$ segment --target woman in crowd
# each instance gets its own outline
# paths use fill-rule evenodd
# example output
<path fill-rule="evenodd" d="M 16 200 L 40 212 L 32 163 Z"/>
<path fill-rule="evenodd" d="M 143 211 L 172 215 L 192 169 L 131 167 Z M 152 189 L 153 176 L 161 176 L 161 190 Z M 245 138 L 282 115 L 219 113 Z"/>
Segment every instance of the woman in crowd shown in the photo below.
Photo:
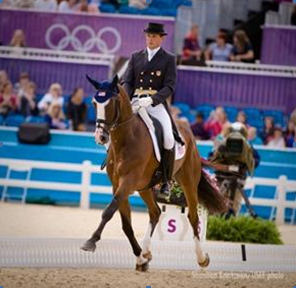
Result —
<path fill-rule="evenodd" d="M 87 105 L 83 102 L 84 94 L 84 90 L 81 88 L 76 88 L 73 93 L 69 100 L 67 107 L 67 118 L 71 121 L 71 125 L 74 131 L 85 131 L 86 129 L 85 125 L 87 113 Z"/>
<path fill-rule="evenodd" d="M 58 129 L 63 130 L 67 128 L 67 125 L 65 121 L 65 116 L 62 110 L 62 107 L 59 102 L 55 101 L 53 101 L 50 105 L 48 109 L 48 111 L 46 115 L 46 120 L 48 123 L 51 129 Z"/>
<path fill-rule="evenodd" d="M 240 62 L 244 62 L 249 63 L 254 62 L 254 52 L 252 46 L 248 37 L 245 31 L 241 30 L 237 30 L 234 34 L 233 40 L 234 44 L 231 56 L 230 57 L 231 61 Z"/>
<path fill-rule="evenodd" d="M 60 84 L 58 83 L 52 83 L 50 87 L 48 93 L 46 93 L 38 104 L 38 109 L 39 109 L 41 113 L 45 114 L 48 110 L 51 103 L 54 102 L 58 102 L 62 108 L 64 104 L 64 99 L 62 96 L 62 88 Z"/>
<path fill-rule="evenodd" d="M 4 117 L 6 117 L 9 113 L 14 112 L 16 112 L 18 104 L 17 97 L 13 92 L 13 87 L 11 83 L 12 82 L 6 82 L 3 86 L 1 91 L 0 92 L 0 114 Z"/>
<path fill-rule="evenodd" d="M 36 96 L 35 92 L 36 90 L 36 86 L 33 82 L 29 82 L 28 84 L 21 95 L 20 96 L 20 105 L 19 110 L 21 114 L 25 117 L 33 115 L 33 116 L 37 116 L 39 112 L 38 109 L 36 101 Z"/>
<path fill-rule="evenodd" d="M 205 53 L 206 57 L 206 60 L 221 61 L 230 61 L 230 57 L 233 48 L 232 45 L 226 42 L 227 36 L 225 33 L 220 32 L 217 36 L 216 38 L 216 42 L 211 44 L 210 44 Z"/>
<path fill-rule="evenodd" d="M 27 46 L 26 43 L 25 35 L 23 30 L 19 29 L 15 30 L 12 38 L 10 44 L 11 47 L 17 47 L 22 48 Z"/>

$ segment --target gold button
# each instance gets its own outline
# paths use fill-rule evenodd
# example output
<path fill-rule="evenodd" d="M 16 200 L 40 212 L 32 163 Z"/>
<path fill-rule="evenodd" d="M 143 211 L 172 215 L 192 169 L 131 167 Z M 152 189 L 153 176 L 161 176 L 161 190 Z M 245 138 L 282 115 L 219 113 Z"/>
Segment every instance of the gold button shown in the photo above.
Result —
<path fill-rule="evenodd" d="M 140 87 L 140 90 L 143 90 L 143 87 Z"/>
<path fill-rule="evenodd" d="M 150 88 L 149 86 L 149 90 L 152 90 L 151 86 Z"/>
<path fill-rule="evenodd" d="M 141 72 L 141 75 L 145 74 L 143 73 L 145 72 Z"/>
<path fill-rule="evenodd" d="M 153 82 L 151 78 L 150 81 L 151 82 Z"/>
<path fill-rule="evenodd" d="M 154 72 L 151 72 L 151 75 L 154 75 Z"/>
<path fill-rule="evenodd" d="M 140 82 L 143 82 L 143 79 L 140 79 Z"/>

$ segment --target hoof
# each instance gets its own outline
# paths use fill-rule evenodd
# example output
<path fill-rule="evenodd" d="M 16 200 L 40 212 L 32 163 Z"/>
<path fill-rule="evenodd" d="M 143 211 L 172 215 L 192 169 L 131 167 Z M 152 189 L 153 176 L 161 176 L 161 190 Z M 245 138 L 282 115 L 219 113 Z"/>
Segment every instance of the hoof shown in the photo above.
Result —
<path fill-rule="evenodd" d="M 96 245 L 94 241 L 89 240 L 85 242 L 80 248 L 85 251 L 94 252 L 96 248 Z"/>
<path fill-rule="evenodd" d="M 136 271 L 143 272 L 147 272 L 149 268 L 149 261 L 147 261 L 147 262 L 140 265 L 141 264 L 136 264 Z"/>
<path fill-rule="evenodd" d="M 210 258 L 207 252 L 205 256 L 207 258 L 202 262 L 198 262 L 199 266 L 203 268 L 208 267 L 208 266 L 210 262 Z"/>

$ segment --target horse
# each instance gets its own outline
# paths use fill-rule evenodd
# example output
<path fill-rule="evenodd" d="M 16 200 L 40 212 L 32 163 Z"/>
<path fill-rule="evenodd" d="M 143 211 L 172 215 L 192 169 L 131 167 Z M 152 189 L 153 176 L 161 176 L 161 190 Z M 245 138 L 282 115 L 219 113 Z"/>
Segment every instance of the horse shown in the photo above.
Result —
<path fill-rule="evenodd" d="M 113 216 L 118 209 L 122 223 L 122 228 L 130 243 L 136 259 L 136 271 L 147 271 L 152 257 L 150 247 L 152 235 L 159 220 L 161 212 L 152 189 L 149 185 L 159 165 L 154 153 L 152 141 L 148 129 L 138 115 L 133 112 L 129 97 L 122 86 L 118 82 L 117 75 L 110 81 L 99 82 L 87 76 L 89 81 L 97 91 L 93 98 L 93 102 L 96 112 L 96 129 L 95 134 L 98 144 L 110 143 L 106 161 L 106 170 L 112 184 L 113 199 L 105 209 L 98 227 L 91 237 L 81 246 L 82 250 L 95 252 L 96 242 L 101 239 L 101 234 L 106 224 Z M 202 250 L 198 231 L 199 220 L 197 210 L 198 203 L 202 204 L 211 212 L 220 213 L 226 210 L 223 196 L 213 188 L 202 169 L 200 157 L 196 145 L 195 139 L 188 124 L 177 122 L 177 127 L 185 143 L 185 154 L 183 158 L 175 162 L 173 178 L 181 187 L 184 193 L 188 208 L 188 218 L 193 230 L 197 262 L 200 267 L 207 267 L 210 262 L 209 255 Z M 143 247 L 140 246 L 134 234 L 131 222 L 131 209 L 128 199 L 135 191 L 139 191 L 140 196 L 148 207 L 149 219 L 148 228 L 143 240 Z"/>

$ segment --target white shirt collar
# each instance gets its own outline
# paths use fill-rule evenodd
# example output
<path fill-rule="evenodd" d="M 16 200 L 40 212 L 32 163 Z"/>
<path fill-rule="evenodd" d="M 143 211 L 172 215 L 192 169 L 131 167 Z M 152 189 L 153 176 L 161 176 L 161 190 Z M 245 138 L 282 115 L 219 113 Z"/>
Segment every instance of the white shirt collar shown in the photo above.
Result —
<path fill-rule="evenodd" d="M 158 47 L 154 49 L 151 49 L 147 47 L 148 55 L 148 61 L 152 61 L 151 60 L 160 49 L 162 47 Z"/>

